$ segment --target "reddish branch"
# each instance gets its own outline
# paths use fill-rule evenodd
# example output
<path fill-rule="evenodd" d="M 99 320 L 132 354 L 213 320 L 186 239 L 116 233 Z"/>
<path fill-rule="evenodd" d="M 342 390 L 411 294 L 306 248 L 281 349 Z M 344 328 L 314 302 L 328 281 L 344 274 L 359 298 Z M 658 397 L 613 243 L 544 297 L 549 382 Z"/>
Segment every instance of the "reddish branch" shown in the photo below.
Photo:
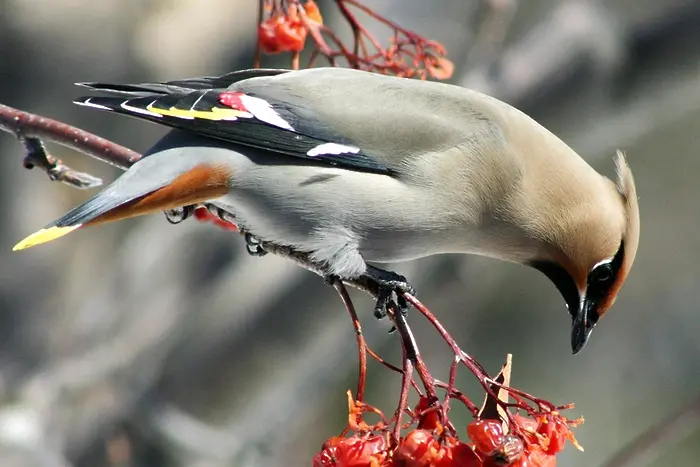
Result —
<path fill-rule="evenodd" d="M 13 134 L 24 144 L 26 152 L 24 166 L 29 169 L 38 167 L 46 172 L 51 180 L 63 182 L 74 187 L 83 189 L 98 186 L 103 182 L 98 178 L 72 169 L 50 154 L 45 148 L 42 139 L 46 139 L 76 150 L 122 169 L 126 169 L 139 159 L 141 155 L 127 148 L 83 130 L 49 118 L 33 114 L 0 104 L 0 129 Z"/>
<path fill-rule="evenodd" d="M 359 372 L 356 396 L 357 401 L 363 402 L 366 382 L 367 366 L 367 359 L 368 349 L 356 311 L 349 295 L 345 287 L 342 282 L 336 279 L 333 284 L 345 306 L 350 316 L 356 335 L 358 350 Z"/>
<path fill-rule="evenodd" d="M 520 430 L 521 424 L 513 417 L 518 410 L 537 420 L 546 417 L 553 417 L 565 424 L 576 426 L 582 420 L 568 420 L 560 415 L 560 411 L 572 408 L 573 404 L 558 406 L 520 390 L 510 387 L 507 380 L 490 377 L 479 363 L 461 349 L 435 316 L 427 307 L 410 294 L 404 294 L 405 298 L 433 325 L 455 354 L 450 370 L 449 383 L 444 383 L 432 377 L 421 357 L 418 347 L 403 314 L 394 309 L 390 311 L 390 316 L 401 339 L 402 351 L 402 369 L 390 365 L 391 370 L 400 372 L 402 377 L 399 401 L 394 415 L 387 426 L 384 421 L 381 426 L 372 429 L 390 430 L 394 444 L 399 442 L 401 430 L 417 422 L 425 413 L 412 413 L 408 406 L 410 387 L 414 388 L 419 396 L 425 396 L 433 404 L 428 410 L 437 412 L 440 422 L 451 436 L 457 437 L 458 432 L 449 420 L 450 400 L 457 400 L 464 404 L 474 417 L 488 416 L 492 418 L 496 415 L 512 427 L 512 433 L 526 436 Z M 370 352 L 364 340 L 354 307 L 342 284 L 336 283 L 335 287 L 339 292 L 358 334 L 358 349 L 360 356 L 360 370 L 357 401 L 368 411 L 377 411 L 372 406 L 364 402 L 364 385 L 367 378 L 366 354 Z M 484 408 L 480 409 L 464 394 L 455 387 L 456 373 L 460 363 L 477 377 L 487 395 L 487 401 L 484 405 L 492 404 L 491 415 L 484 415 Z M 352 414 L 355 418 L 354 425 L 359 425 L 363 410 Z M 440 404 L 437 395 L 438 389 L 445 392 L 445 400 Z M 414 372 L 424 388 L 424 393 L 420 391 L 414 380 Z M 411 415 L 411 422 L 402 424 L 402 416 L 407 413 Z M 515 402 L 507 402 L 510 396 Z M 576 444 L 572 436 L 571 440 Z"/>
<path fill-rule="evenodd" d="M 51 140 L 61 145 L 74 149 L 106 163 L 123 169 L 127 168 L 141 158 L 140 154 L 106 139 L 59 121 L 26 112 L 4 105 L 0 103 L 0 129 L 13 133 L 18 137 L 31 138 L 31 137 Z"/>

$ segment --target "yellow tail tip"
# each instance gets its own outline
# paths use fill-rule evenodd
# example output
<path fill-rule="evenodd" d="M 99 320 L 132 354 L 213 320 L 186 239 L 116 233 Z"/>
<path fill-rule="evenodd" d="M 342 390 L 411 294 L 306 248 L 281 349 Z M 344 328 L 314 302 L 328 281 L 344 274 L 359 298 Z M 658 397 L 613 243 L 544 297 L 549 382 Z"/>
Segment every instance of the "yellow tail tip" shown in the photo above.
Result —
<path fill-rule="evenodd" d="M 18 251 L 41 244 L 49 242 L 66 235 L 82 226 L 79 223 L 78 225 L 66 227 L 51 227 L 46 229 L 42 229 L 30 235 L 18 243 L 13 247 L 13 251 Z"/>

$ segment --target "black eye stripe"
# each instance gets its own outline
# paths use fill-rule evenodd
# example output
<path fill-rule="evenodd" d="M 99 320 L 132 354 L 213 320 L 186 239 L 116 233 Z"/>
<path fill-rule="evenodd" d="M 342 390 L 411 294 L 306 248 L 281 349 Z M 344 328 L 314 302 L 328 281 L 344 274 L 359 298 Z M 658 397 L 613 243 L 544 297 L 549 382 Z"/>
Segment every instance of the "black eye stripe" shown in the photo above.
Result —
<path fill-rule="evenodd" d="M 614 258 L 610 262 L 598 264 L 588 275 L 587 282 L 586 299 L 597 302 L 605 297 L 616 280 L 618 274 L 622 265 L 622 261 L 624 257 L 624 242 L 621 242 L 620 247 Z"/>

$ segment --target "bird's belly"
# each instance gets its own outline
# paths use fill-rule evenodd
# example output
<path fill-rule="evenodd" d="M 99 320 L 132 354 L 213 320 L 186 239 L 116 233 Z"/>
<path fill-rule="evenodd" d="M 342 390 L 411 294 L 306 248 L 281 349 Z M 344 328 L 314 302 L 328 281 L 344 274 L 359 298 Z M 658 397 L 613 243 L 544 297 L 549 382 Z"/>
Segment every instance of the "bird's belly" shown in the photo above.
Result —
<path fill-rule="evenodd" d="M 456 252 L 457 248 L 446 248 L 441 232 L 429 229 L 414 231 L 398 231 L 388 228 L 376 228 L 364 229 L 356 224 L 339 222 L 327 222 L 272 206 L 262 206 L 259 200 L 254 202 L 239 196 L 228 196 L 213 203 L 234 215 L 239 226 L 260 239 L 282 245 L 292 246 L 301 251 L 313 252 L 322 249 L 337 250 L 345 248 L 355 250 L 367 261 L 385 263 L 403 262 L 442 253 Z"/>
<path fill-rule="evenodd" d="M 352 261 L 401 262 L 435 254 L 462 250 L 449 239 L 454 236 L 445 226 L 441 226 L 432 219 L 436 211 L 429 200 L 419 199 L 423 194 L 385 175 L 367 174 L 332 168 L 317 168 L 289 166 L 281 167 L 257 166 L 250 172 L 243 174 L 229 194 L 215 200 L 215 204 L 234 214 L 240 226 L 262 240 L 295 247 L 301 251 L 315 252 L 320 257 L 329 261 Z M 357 258 L 348 260 L 353 254 Z"/>
<path fill-rule="evenodd" d="M 365 259 L 369 261 L 388 263 L 408 261 L 432 255 L 456 251 L 458 248 L 450 248 L 443 233 L 436 229 L 418 229 L 411 231 L 379 230 L 372 230 L 366 234 L 365 238 L 359 245 L 360 252 Z"/>

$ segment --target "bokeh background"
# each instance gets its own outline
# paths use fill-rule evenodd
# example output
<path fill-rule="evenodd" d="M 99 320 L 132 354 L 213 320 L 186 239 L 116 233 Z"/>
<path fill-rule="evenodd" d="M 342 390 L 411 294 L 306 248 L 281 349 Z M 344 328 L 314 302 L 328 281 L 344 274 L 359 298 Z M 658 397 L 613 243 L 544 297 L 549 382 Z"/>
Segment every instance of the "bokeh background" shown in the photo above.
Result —
<path fill-rule="evenodd" d="M 305 466 L 326 438 L 345 426 L 347 389 L 355 387 L 356 362 L 353 331 L 337 295 L 317 277 L 278 257 L 249 258 L 240 237 L 193 221 L 173 227 L 159 214 L 75 233 L 60 241 L 19 254 L 10 252 L 15 243 L 90 195 L 47 180 L 43 172 L 22 169 L 23 148 L 10 134 L 0 132 L 0 464 L 4 466 L 154 466 Z M 642 217 L 642 236 L 636 265 L 613 310 L 599 325 L 584 353 L 572 357 L 569 348 L 569 317 L 555 288 L 535 270 L 473 257 L 439 257 L 398 266 L 463 347 L 495 373 L 508 352 L 514 354 L 513 384 L 558 403 L 577 402 L 573 415 L 585 415 L 586 423 L 575 432 L 586 453 L 567 448 L 558 460 L 563 467 L 603 466 L 634 437 L 685 407 L 689 417 L 661 450 L 635 465 L 700 466 L 699 412 L 700 378 L 699 260 L 700 102 L 700 3 L 696 0 L 610 0 L 605 2 L 566 0 L 366 0 L 377 11 L 426 36 L 444 42 L 456 67 L 452 82 L 490 93 L 526 111 L 573 147 L 598 170 L 612 177 L 614 149 L 625 149 L 637 181 Z M 80 92 L 71 83 L 89 80 L 131 82 L 219 74 L 250 66 L 253 55 L 257 1 L 247 0 L 0 0 L 0 103 L 56 118 L 143 152 L 165 131 L 154 125 L 71 105 Z M 368 299 L 355 293 L 370 345 L 388 360 L 399 363 L 399 344 L 386 323 L 373 320 Z M 429 366 L 438 375 L 445 375 L 451 361 L 446 347 L 416 312 L 409 317 Z M 374 364 L 370 366 L 369 401 L 391 413 L 398 397 L 398 377 Z M 66 149 L 50 145 L 50 150 L 76 168 L 113 180 L 119 171 Z M 327 23 L 343 26 L 331 1 L 319 2 Z M 465 371 L 458 384 L 480 400 L 478 387 Z M 288 66 L 282 57 L 265 60 L 267 65 Z M 466 413 L 454 414 L 466 424 Z"/>

